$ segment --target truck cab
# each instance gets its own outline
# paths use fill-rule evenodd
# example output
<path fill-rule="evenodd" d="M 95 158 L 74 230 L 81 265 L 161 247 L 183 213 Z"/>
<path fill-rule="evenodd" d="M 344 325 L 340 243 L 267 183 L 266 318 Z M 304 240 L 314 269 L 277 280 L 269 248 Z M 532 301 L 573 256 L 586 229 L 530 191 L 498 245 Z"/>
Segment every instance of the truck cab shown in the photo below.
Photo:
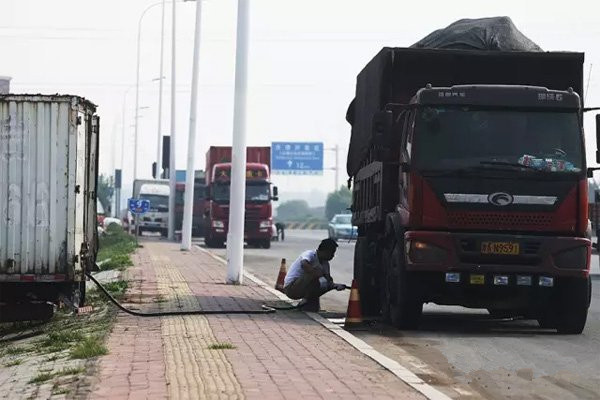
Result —
<path fill-rule="evenodd" d="M 139 199 L 150 201 L 150 208 L 148 212 L 137 217 L 137 222 L 140 235 L 144 232 L 159 232 L 163 236 L 167 237 L 168 233 L 169 199 L 170 190 L 168 186 L 163 184 L 145 183 L 140 187 Z"/>
<path fill-rule="evenodd" d="M 246 150 L 246 188 L 244 232 L 245 240 L 248 245 L 257 247 L 270 248 L 272 228 L 272 202 L 277 200 L 277 187 L 271 187 L 270 177 L 271 155 L 271 148 L 267 146 L 260 147 L 248 146 Z M 206 153 L 206 198 L 204 209 L 204 226 L 205 244 L 209 247 L 222 247 L 226 242 L 229 223 L 230 190 L 232 161 L 232 148 L 228 146 L 211 146 Z"/>

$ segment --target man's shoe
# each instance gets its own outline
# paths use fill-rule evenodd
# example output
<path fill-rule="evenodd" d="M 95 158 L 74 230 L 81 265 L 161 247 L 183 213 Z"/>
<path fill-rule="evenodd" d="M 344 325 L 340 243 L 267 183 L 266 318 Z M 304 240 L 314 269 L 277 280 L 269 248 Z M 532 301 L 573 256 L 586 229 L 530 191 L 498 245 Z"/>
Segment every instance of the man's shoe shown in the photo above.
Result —
<path fill-rule="evenodd" d="M 298 309 L 302 311 L 311 312 L 319 312 L 320 310 L 320 302 L 318 298 L 314 299 L 302 299 L 298 305 Z"/>

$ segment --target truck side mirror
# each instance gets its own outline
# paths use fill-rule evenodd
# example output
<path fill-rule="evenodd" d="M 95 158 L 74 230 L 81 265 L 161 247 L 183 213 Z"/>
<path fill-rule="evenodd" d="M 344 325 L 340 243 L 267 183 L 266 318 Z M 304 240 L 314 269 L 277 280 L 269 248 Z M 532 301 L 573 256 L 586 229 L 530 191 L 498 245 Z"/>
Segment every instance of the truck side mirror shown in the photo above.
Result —
<path fill-rule="evenodd" d="M 393 122 L 393 115 L 392 111 L 385 110 L 377 112 L 373 115 L 372 124 L 372 132 L 373 144 L 380 146 L 385 146 L 389 141 L 391 137 L 391 133 Z"/>
<path fill-rule="evenodd" d="M 273 186 L 273 190 L 272 188 L 273 193 L 272 200 L 274 201 L 278 201 L 278 188 L 277 186 Z"/>

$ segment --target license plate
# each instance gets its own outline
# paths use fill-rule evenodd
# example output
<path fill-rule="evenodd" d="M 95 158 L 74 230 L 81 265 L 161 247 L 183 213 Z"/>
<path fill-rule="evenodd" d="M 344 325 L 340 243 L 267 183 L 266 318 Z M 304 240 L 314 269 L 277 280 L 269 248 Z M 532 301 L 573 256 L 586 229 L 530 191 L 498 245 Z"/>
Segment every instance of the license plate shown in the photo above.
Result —
<path fill-rule="evenodd" d="M 481 242 L 481 253 L 484 254 L 510 255 L 518 255 L 520 251 L 520 247 L 519 243 L 511 242 Z"/>

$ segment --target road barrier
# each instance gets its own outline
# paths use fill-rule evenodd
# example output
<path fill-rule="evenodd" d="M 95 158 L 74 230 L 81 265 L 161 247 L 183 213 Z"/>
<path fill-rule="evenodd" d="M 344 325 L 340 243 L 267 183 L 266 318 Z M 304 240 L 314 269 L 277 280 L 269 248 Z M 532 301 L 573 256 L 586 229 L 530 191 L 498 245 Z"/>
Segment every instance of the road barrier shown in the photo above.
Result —
<path fill-rule="evenodd" d="M 327 229 L 328 225 L 326 222 L 285 222 L 285 229 L 290 229 L 313 230 L 320 230 Z"/>

